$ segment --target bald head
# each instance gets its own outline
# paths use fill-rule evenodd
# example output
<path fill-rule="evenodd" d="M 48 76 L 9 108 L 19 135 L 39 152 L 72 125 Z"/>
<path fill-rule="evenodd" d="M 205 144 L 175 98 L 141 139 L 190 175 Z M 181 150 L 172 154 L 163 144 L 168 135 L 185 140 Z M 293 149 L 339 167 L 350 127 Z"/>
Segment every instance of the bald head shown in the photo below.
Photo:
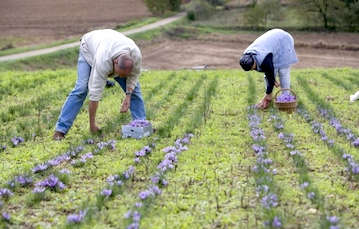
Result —
<path fill-rule="evenodd" d="M 134 65 L 134 61 L 132 57 L 128 54 L 122 54 L 116 58 L 115 63 L 115 72 L 121 77 L 127 77 L 132 72 Z"/>
<path fill-rule="evenodd" d="M 128 69 L 132 71 L 134 65 L 134 61 L 132 57 L 128 54 L 121 54 L 118 58 L 118 64 L 120 69 L 124 70 L 128 70 Z"/>

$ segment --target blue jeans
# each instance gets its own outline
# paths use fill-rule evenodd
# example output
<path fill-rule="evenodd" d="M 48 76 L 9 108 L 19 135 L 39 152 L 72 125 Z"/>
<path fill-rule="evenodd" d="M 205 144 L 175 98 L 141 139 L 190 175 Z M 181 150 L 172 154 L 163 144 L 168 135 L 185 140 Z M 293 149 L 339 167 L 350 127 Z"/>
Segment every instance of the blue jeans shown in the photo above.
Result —
<path fill-rule="evenodd" d="M 82 53 L 80 50 L 78 61 L 78 77 L 75 86 L 69 95 L 63 106 L 57 122 L 55 127 L 56 131 L 63 132 L 61 133 L 67 134 L 72 125 L 84 102 L 87 96 L 88 92 L 88 84 L 90 76 L 91 71 L 91 67 L 84 58 Z M 140 89 L 140 85 L 138 82 L 135 88 L 131 97 L 130 109 L 133 120 L 138 119 L 146 119 L 146 115 L 144 102 L 142 96 Z M 126 78 L 115 77 L 115 79 L 121 86 L 124 91 L 126 91 Z"/>
<path fill-rule="evenodd" d="M 279 76 L 280 84 L 282 89 L 286 88 L 290 88 L 290 74 L 291 66 L 289 66 L 282 68 L 278 69 L 274 69 L 274 73 L 275 79 L 277 75 Z M 268 82 L 266 76 L 264 74 L 265 84 L 267 85 L 265 85 L 267 88 Z M 282 93 L 289 93 L 289 91 L 287 90 L 283 90 Z"/>

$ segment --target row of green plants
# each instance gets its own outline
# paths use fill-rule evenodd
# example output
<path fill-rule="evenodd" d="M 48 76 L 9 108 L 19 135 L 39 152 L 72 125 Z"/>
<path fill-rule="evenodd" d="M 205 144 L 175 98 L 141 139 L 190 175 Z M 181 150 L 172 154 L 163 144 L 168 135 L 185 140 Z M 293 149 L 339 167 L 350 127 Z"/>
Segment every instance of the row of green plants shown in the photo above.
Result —
<path fill-rule="evenodd" d="M 101 135 L 90 135 L 88 124 L 87 101 L 78 116 L 73 127 L 64 141 L 58 142 L 51 139 L 57 117 L 67 95 L 71 90 L 76 74 L 75 70 L 43 71 L 27 73 L 29 77 L 22 87 L 18 85 L 17 93 L 4 92 L 1 111 L 4 115 L 11 109 L 15 109 L 15 120 L 2 120 L 0 191 L 0 226 L 7 228 L 51 227 L 84 228 L 252 228 L 355 228 L 358 222 L 356 215 L 357 209 L 358 170 L 359 154 L 356 143 L 358 136 L 355 115 L 358 104 L 349 102 L 349 92 L 354 93 L 359 85 L 356 79 L 359 73 L 357 69 L 316 69 L 292 70 L 292 88 L 298 96 L 299 104 L 297 111 L 290 114 L 276 110 L 273 105 L 266 111 L 257 110 L 252 106 L 262 97 L 263 79 L 258 73 L 233 70 L 181 71 L 144 71 L 140 79 L 149 119 L 158 130 L 153 136 L 139 140 L 121 138 L 121 126 L 130 122 L 130 114 L 119 114 L 123 93 L 119 86 L 107 88 L 99 107 L 98 122 L 102 127 Z M 10 84 L 12 76 L 25 73 L 19 72 L 0 73 L 3 85 Z M 26 106 L 29 102 L 41 100 L 42 106 Z M 35 90 L 25 84 L 32 84 L 31 77 L 39 83 Z M 51 84 L 47 78 L 56 78 L 59 84 Z M 20 108 L 29 115 L 21 116 Z M 340 74 L 341 82 L 335 79 Z M 50 95 L 57 92 L 56 98 Z"/>

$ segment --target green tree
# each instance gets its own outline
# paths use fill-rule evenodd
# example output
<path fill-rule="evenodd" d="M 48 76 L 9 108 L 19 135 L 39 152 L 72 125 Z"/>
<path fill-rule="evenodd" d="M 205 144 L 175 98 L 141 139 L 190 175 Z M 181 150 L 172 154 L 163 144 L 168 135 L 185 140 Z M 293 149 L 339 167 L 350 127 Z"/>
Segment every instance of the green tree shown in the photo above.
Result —
<path fill-rule="evenodd" d="M 359 2 L 358 0 L 354 1 L 356 0 L 347 1 L 344 1 L 345 5 L 345 8 L 342 15 L 343 15 L 344 26 L 345 26 L 348 31 L 355 32 L 359 32 Z"/>
<path fill-rule="evenodd" d="M 213 6 L 209 4 L 206 0 L 193 0 L 190 5 L 190 6 L 187 11 L 187 17 L 188 19 L 193 21 L 198 20 L 203 20 L 209 18 L 213 13 Z"/>
<path fill-rule="evenodd" d="M 177 11 L 180 9 L 181 1 L 182 0 L 144 0 L 144 3 L 145 1 L 147 7 L 151 13 L 157 16 L 161 16 L 164 15 L 165 12 L 170 11 Z"/>
<path fill-rule="evenodd" d="M 267 24 L 267 21 L 272 18 L 277 18 L 281 15 L 282 11 L 282 7 L 280 1 L 281 0 L 265 0 L 259 4 L 258 7 L 260 7 L 264 13 L 264 23 Z"/>
<path fill-rule="evenodd" d="M 265 26 L 270 18 L 278 18 L 281 14 L 281 5 L 280 0 L 265 0 L 260 2 L 254 1 L 247 5 L 248 10 L 246 12 L 244 16 L 244 23 L 245 25 L 249 25 L 254 27 Z"/>
<path fill-rule="evenodd" d="M 298 15 L 304 19 L 308 22 L 312 22 L 316 23 L 318 20 L 325 30 L 330 30 L 334 29 L 341 24 L 341 18 L 340 14 L 344 7 L 344 2 L 340 0 L 291 0 L 292 4 L 293 2 L 294 9 L 298 11 Z"/>
<path fill-rule="evenodd" d="M 243 24 L 255 28 L 265 25 L 265 12 L 259 7 L 250 7 L 246 12 L 244 15 L 244 19 Z"/>
<path fill-rule="evenodd" d="M 228 1 L 224 0 L 206 0 L 207 2 L 213 6 L 222 6 Z"/>

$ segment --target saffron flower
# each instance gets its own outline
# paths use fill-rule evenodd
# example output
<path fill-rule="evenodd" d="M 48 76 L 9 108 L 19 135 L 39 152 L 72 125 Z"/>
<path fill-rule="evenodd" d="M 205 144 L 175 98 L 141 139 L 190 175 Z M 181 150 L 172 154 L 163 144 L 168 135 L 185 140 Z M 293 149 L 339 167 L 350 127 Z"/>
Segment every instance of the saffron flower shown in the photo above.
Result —
<path fill-rule="evenodd" d="M 42 164 L 35 166 L 32 170 L 33 173 L 35 173 L 43 171 L 47 169 L 48 167 L 48 165 L 46 164 Z"/>
<path fill-rule="evenodd" d="M 308 187 L 309 185 L 309 183 L 307 182 L 305 182 L 299 186 L 303 189 L 304 189 Z"/>
<path fill-rule="evenodd" d="M 20 137 L 15 137 L 11 139 L 12 142 L 14 146 L 16 146 L 20 143 L 24 142 L 24 139 Z"/>
<path fill-rule="evenodd" d="M 0 197 L 2 197 L 4 199 L 9 199 L 11 195 L 12 197 L 13 193 L 13 192 L 6 188 L 2 189 L 0 189 Z"/>
<path fill-rule="evenodd" d="M 129 123 L 128 126 L 135 127 L 143 127 L 151 125 L 151 122 L 147 120 L 143 120 L 137 119 L 138 120 L 134 120 Z"/>
<path fill-rule="evenodd" d="M 315 197 L 315 193 L 313 192 L 311 192 L 307 194 L 307 196 L 309 199 L 313 199 Z"/>
<path fill-rule="evenodd" d="M 280 218 L 276 217 L 274 217 L 272 224 L 273 227 L 281 227 L 282 225 L 281 220 L 280 222 Z"/>
<path fill-rule="evenodd" d="M 80 211 L 79 214 L 72 214 L 67 217 L 67 223 L 74 224 L 82 223 L 84 221 L 84 217 L 86 216 L 88 210 L 87 209 L 84 211 Z"/>
<path fill-rule="evenodd" d="M 296 100 L 296 97 L 293 95 L 289 93 L 283 93 L 275 99 L 277 100 L 275 101 L 280 102 L 291 102 Z"/>
<path fill-rule="evenodd" d="M 10 217 L 11 218 L 9 214 L 5 212 L 4 213 L 3 211 L 2 216 L 5 221 L 10 221 Z"/>
<path fill-rule="evenodd" d="M 101 195 L 106 197 L 110 197 L 112 193 L 112 190 L 110 189 L 105 189 L 101 191 Z"/>
<path fill-rule="evenodd" d="M 32 192 L 36 194 L 37 193 L 42 193 L 46 190 L 45 189 L 44 187 L 35 187 Z"/>
<path fill-rule="evenodd" d="M 64 189 L 66 187 L 59 179 L 59 178 L 52 174 L 48 177 L 48 178 L 35 184 L 36 187 L 48 187 L 53 190 L 60 189 Z"/>

